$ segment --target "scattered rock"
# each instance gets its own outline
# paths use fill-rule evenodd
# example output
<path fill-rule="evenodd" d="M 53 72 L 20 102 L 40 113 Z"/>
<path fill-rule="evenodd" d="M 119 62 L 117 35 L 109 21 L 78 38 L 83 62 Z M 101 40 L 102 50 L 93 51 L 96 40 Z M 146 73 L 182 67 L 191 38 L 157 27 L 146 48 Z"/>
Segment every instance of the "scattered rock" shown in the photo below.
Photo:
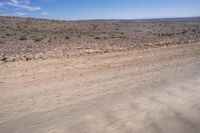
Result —
<path fill-rule="evenodd" d="M 0 56 L 0 60 L 4 62 L 8 62 L 8 56 L 6 56 L 3 52 Z"/>

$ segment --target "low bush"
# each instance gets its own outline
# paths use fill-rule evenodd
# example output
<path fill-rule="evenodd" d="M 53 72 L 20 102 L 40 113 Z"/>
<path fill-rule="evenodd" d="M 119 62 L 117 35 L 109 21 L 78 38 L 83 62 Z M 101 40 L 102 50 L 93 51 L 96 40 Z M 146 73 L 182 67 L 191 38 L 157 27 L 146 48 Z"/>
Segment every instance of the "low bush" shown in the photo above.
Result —
<path fill-rule="evenodd" d="M 23 41 L 28 39 L 24 36 L 20 36 L 19 40 Z"/>
<path fill-rule="evenodd" d="M 68 40 L 71 38 L 67 36 L 66 35 L 65 39 Z"/>
<path fill-rule="evenodd" d="M 43 40 L 45 38 L 41 37 L 35 37 L 33 38 L 34 42 L 39 42 Z"/>
<path fill-rule="evenodd" d="M 97 36 L 98 37 L 96 37 L 93 39 L 99 40 L 101 38 Z"/>

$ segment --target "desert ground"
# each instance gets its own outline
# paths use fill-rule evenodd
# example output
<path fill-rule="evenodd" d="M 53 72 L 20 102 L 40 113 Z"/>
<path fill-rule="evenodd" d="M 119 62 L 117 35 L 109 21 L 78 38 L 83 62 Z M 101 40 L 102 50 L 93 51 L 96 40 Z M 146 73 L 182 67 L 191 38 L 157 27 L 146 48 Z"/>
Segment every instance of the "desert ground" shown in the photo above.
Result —
<path fill-rule="evenodd" d="M 170 133 L 200 133 L 200 23 L 200 19 L 196 20 L 142 21 L 138 21 L 134 22 L 130 21 L 82 21 L 68 22 L 62 21 L 18 18 L 10 17 L 0 17 L 0 34 L 1 38 L 0 49 L 1 54 L 0 71 L 0 133 Z"/>

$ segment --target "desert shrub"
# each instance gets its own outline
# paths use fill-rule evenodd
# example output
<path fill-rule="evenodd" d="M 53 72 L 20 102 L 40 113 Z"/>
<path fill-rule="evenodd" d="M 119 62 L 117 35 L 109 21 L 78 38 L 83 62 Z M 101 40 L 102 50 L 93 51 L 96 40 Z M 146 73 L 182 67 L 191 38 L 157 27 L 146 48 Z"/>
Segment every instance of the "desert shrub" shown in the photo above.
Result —
<path fill-rule="evenodd" d="M 4 35 L 9 36 L 12 34 L 7 33 Z"/>
<path fill-rule="evenodd" d="M 99 40 L 101 38 L 97 36 L 98 37 L 96 37 L 93 39 Z"/>
<path fill-rule="evenodd" d="M 67 36 L 66 35 L 65 39 L 68 40 L 71 38 Z"/>
<path fill-rule="evenodd" d="M 94 37 L 94 35 L 92 34 L 88 35 L 91 37 Z"/>
<path fill-rule="evenodd" d="M 52 41 L 51 37 L 48 41 L 50 44 Z"/>
<path fill-rule="evenodd" d="M 6 56 L 4 55 L 6 54 L 2 54 L 1 57 L 1 61 L 6 62 L 8 61 L 8 57 Z"/>
<path fill-rule="evenodd" d="M 187 33 L 187 30 L 185 29 L 184 28 L 182 32 L 183 34 Z"/>
<path fill-rule="evenodd" d="M 96 30 L 98 26 L 93 24 L 92 27 L 92 31 Z"/>
<path fill-rule="evenodd" d="M 23 41 L 28 39 L 24 36 L 20 36 L 19 40 Z"/>
<path fill-rule="evenodd" d="M 39 42 L 43 40 L 45 38 L 41 37 L 36 37 L 32 39 L 35 41 L 33 42 Z"/>
<path fill-rule="evenodd" d="M 25 60 L 28 61 L 32 59 L 30 57 L 26 57 Z"/>
<path fill-rule="evenodd" d="M 192 32 L 196 32 L 196 30 L 194 29 L 192 29 Z"/>
<path fill-rule="evenodd" d="M 0 40 L 0 44 L 5 44 L 5 42 Z"/>

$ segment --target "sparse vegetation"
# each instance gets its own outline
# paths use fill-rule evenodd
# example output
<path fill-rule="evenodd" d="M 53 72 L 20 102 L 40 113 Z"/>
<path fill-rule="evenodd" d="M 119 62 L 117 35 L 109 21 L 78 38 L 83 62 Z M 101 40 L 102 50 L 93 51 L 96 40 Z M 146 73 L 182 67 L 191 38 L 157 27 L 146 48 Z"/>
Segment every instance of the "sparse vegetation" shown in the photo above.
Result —
<path fill-rule="evenodd" d="M 97 35 L 94 39 L 98 40 L 102 38 L 99 37 Z"/>
<path fill-rule="evenodd" d="M 124 23 L 100 21 L 96 22 L 92 21 L 82 22 L 71 22 L 52 20 L 27 18 L 7 17 L 0 17 L 0 46 L 3 48 L 0 48 L 0 53 L 5 53 L 9 57 L 10 55 L 19 57 L 19 55 L 28 53 L 33 54 L 42 53 L 46 54 L 49 50 L 54 51 L 55 49 L 57 55 L 57 51 L 63 51 L 63 53 L 72 52 L 80 46 L 82 50 L 87 49 L 92 49 L 94 48 L 101 51 L 101 49 L 110 51 L 111 48 L 113 51 L 117 51 L 122 48 L 128 49 L 141 48 L 153 46 L 155 47 L 166 45 L 184 44 L 188 42 L 200 42 L 200 19 L 195 21 L 191 20 L 184 21 L 180 23 L 176 21 L 170 20 L 170 22 L 150 22 L 146 23 L 145 21 L 140 23 L 136 23 L 131 21 Z"/>
<path fill-rule="evenodd" d="M 48 42 L 51 43 L 52 41 L 51 37 L 49 40 L 48 38 Z"/>
<path fill-rule="evenodd" d="M 6 62 L 8 61 L 8 57 L 3 53 L 2 55 L 1 53 L 1 61 Z"/>
<path fill-rule="evenodd" d="M 65 39 L 68 40 L 71 38 L 67 36 L 66 35 Z"/>
<path fill-rule="evenodd" d="M 45 38 L 43 37 L 35 37 L 33 38 L 34 42 L 39 42 L 43 40 Z"/>
<path fill-rule="evenodd" d="M 19 40 L 22 41 L 26 40 L 28 39 L 24 36 L 20 36 Z"/>

